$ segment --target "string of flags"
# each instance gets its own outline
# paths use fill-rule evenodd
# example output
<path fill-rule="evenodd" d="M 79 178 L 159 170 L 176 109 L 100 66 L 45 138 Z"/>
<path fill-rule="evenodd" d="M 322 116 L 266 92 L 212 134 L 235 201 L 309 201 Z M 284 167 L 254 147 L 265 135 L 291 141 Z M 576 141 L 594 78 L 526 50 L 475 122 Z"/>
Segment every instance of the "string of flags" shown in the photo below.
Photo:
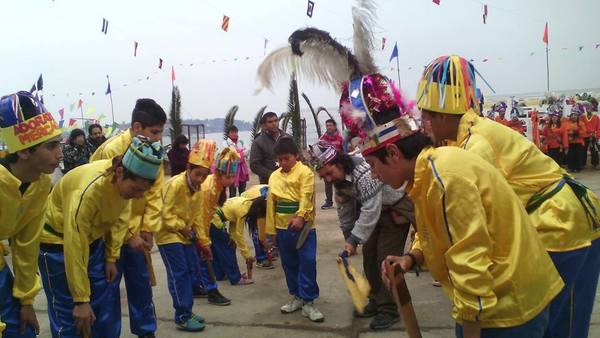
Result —
<path fill-rule="evenodd" d="M 382 48 L 380 49 L 384 50 L 385 49 L 386 39 L 385 37 L 382 37 Z"/>
<path fill-rule="evenodd" d="M 224 15 L 222 21 L 221 29 L 226 32 L 228 31 L 229 25 L 230 17 L 226 15 Z"/>
<path fill-rule="evenodd" d="M 108 23 L 109 23 L 107 19 L 103 18 L 102 29 L 102 33 L 104 33 L 106 35 L 108 31 Z"/>
<path fill-rule="evenodd" d="M 486 24 L 488 13 L 488 8 L 487 4 L 484 4 L 483 7 L 483 24 Z"/>
<path fill-rule="evenodd" d="M 314 1 L 308 0 L 307 9 L 307 13 L 306 13 L 309 18 L 312 18 L 315 4 Z"/>

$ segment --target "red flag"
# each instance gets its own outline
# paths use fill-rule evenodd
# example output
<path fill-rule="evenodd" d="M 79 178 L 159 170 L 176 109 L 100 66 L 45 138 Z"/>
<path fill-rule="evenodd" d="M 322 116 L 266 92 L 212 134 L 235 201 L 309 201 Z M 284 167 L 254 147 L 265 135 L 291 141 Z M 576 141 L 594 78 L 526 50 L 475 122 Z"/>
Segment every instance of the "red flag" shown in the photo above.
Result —
<path fill-rule="evenodd" d="M 548 23 L 546 23 L 545 26 L 543 38 L 543 42 L 547 44 L 548 44 Z"/>
<path fill-rule="evenodd" d="M 176 80 L 175 69 L 174 71 L 174 66 L 172 66 L 171 78 L 173 82 L 174 81 Z"/>
<path fill-rule="evenodd" d="M 137 55 L 138 42 L 136 41 L 134 41 L 134 57 L 138 56 Z"/>
<path fill-rule="evenodd" d="M 483 59 L 482 62 L 485 62 L 483 63 L 488 62 L 488 59 L 487 58 Z"/>
<path fill-rule="evenodd" d="M 161 58 L 159 58 L 159 64 L 158 68 L 161 69 L 162 69 L 163 61 L 163 59 Z"/>
<path fill-rule="evenodd" d="M 440 0 L 432 0 L 434 4 L 435 3 L 436 5 L 440 5 Z"/>
<path fill-rule="evenodd" d="M 382 37 L 382 50 L 383 50 L 385 49 L 386 39 L 385 37 Z"/>
<path fill-rule="evenodd" d="M 73 126 L 77 121 L 76 119 L 69 119 L 69 126 Z"/>
<path fill-rule="evenodd" d="M 81 99 L 79 99 L 77 108 L 82 108 L 83 102 L 83 100 Z"/>
<path fill-rule="evenodd" d="M 221 29 L 225 31 L 226 33 L 228 30 L 228 29 L 230 17 L 229 17 L 226 15 L 224 15 L 222 21 Z"/>
<path fill-rule="evenodd" d="M 65 119 L 64 118 L 64 108 L 62 108 L 58 110 L 60 117 L 61 120 Z"/>

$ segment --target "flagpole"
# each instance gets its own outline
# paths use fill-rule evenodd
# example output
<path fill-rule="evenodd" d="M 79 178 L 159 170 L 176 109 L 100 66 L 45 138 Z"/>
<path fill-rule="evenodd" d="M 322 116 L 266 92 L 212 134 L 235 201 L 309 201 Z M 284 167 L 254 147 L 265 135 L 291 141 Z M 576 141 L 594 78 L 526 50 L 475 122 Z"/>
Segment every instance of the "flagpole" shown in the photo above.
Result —
<path fill-rule="evenodd" d="M 398 83 L 398 87 L 400 90 L 402 86 L 401 85 L 400 73 L 399 66 L 399 56 L 400 55 L 396 56 L 397 69 Z"/>
<path fill-rule="evenodd" d="M 547 89 L 548 93 L 550 91 L 549 86 L 549 50 L 548 43 L 546 43 L 546 56 L 547 80 Z"/>
<path fill-rule="evenodd" d="M 112 120 L 113 126 L 115 122 L 114 114 L 114 110 L 112 94 L 112 89 L 109 93 L 109 95 L 111 106 L 111 110 Z M 107 79 L 110 86 L 110 82 L 109 77 L 107 74 Z"/>
<path fill-rule="evenodd" d="M 84 119 L 83 108 L 83 104 L 80 105 L 81 118 L 82 128 L 84 127 Z"/>

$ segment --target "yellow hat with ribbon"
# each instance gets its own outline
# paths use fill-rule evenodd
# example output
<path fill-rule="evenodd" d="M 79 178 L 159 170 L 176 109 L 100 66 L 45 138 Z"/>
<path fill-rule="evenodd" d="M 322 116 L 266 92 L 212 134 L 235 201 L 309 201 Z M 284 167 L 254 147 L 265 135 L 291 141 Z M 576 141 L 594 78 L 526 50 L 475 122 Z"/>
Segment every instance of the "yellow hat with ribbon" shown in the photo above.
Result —
<path fill-rule="evenodd" d="M 478 75 L 491 90 L 495 92 L 487 82 L 470 62 L 460 56 L 454 55 L 449 56 L 441 56 L 432 61 L 425 69 L 418 87 L 416 104 L 419 109 L 424 110 L 447 114 L 463 114 L 471 110 L 479 113 L 479 101 L 477 96 L 476 75 Z"/>
<path fill-rule="evenodd" d="M 61 135 L 61 131 L 54 118 L 51 113 L 47 111 L 42 102 L 28 92 L 22 91 L 17 93 L 5 96 L 0 99 L 0 131 L 1 137 L 8 147 L 8 152 L 11 153 L 26 149 L 58 137 Z"/>
<path fill-rule="evenodd" d="M 210 169 L 213 164 L 215 159 L 216 147 L 216 142 L 211 140 L 201 139 L 197 143 L 193 145 L 188 158 L 188 163 L 195 165 L 204 167 Z"/>
<path fill-rule="evenodd" d="M 216 162 L 216 170 L 220 171 L 223 175 L 232 175 L 237 173 L 238 166 L 241 159 L 239 155 L 236 150 L 230 147 L 225 147 L 218 156 Z"/>

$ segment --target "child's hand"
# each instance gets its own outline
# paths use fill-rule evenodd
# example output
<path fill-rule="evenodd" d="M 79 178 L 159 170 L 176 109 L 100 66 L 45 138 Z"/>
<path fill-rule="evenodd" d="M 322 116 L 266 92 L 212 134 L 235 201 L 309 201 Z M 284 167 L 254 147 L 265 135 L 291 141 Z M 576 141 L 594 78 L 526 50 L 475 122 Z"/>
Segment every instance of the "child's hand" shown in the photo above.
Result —
<path fill-rule="evenodd" d="M 289 225 L 290 228 L 295 231 L 301 231 L 302 227 L 303 227 L 305 222 L 304 218 L 299 216 L 295 216 L 290 220 Z"/>
<path fill-rule="evenodd" d="M 193 237 L 193 232 L 191 228 L 185 228 L 181 230 L 180 231 L 180 232 L 185 238 L 190 239 Z"/>

